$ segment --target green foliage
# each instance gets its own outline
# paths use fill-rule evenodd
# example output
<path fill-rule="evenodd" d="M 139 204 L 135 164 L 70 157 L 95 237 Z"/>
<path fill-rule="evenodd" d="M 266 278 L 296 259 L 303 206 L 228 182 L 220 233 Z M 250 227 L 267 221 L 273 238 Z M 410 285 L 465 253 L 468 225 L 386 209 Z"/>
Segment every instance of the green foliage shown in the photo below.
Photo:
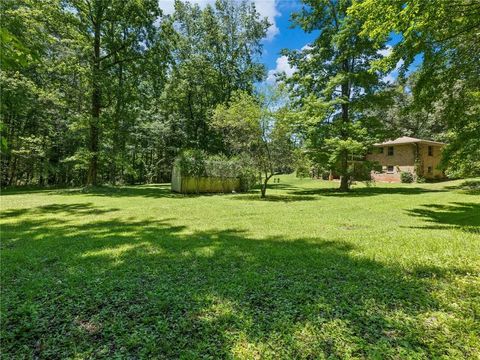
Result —
<path fill-rule="evenodd" d="M 403 183 L 412 183 L 414 181 L 414 177 L 412 173 L 407 171 L 402 171 L 400 175 L 401 181 Z"/>
<path fill-rule="evenodd" d="M 174 166 L 178 167 L 182 175 L 196 177 L 207 176 L 206 165 L 206 154 L 200 150 L 191 149 L 182 151 L 175 161 Z"/>
<path fill-rule="evenodd" d="M 228 157 L 224 155 L 217 155 L 209 156 L 204 152 L 200 150 L 184 150 L 176 159 L 174 164 L 180 171 L 183 176 L 202 177 L 215 177 L 223 179 L 234 178 L 240 178 L 240 183 L 241 191 L 248 191 L 253 187 L 256 181 L 256 172 L 252 165 L 252 161 L 247 157 Z"/>
<path fill-rule="evenodd" d="M 254 90 L 254 83 L 262 80 L 265 73 L 264 66 L 257 61 L 262 49 L 261 39 L 265 36 L 269 24 L 267 20 L 260 18 L 253 4 L 247 1 L 221 0 L 212 5 L 208 5 L 202 10 L 198 4 L 179 1 L 175 3 L 175 11 L 173 15 L 174 43 L 175 48 L 172 54 L 171 74 L 162 93 L 162 106 L 168 107 L 170 115 L 183 125 L 184 135 L 181 140 L 182 147 L 198 147 L 211 153 L 225 151 L 220 136 L 208 125 L 212 111 L 220 104 L 226 105 L 230 100 L 234 92 L 239 91 L 252 94 Z"/>
<path fill-rule="evenodd" d="M 452 117 L 450 120 L 450 129 L 447 134 L 447 145 L 442 153 L 443 157 L 443 167 L 446 168 L 446 173 L 453 178 L 460 177 L 476 176 L 480 175 L 480 91 L 473 93 L 463 86 L 459 85 L 453 89 L 451 96 L 456 99 L 452 102 L 455 106 L 448 107 L 445 112 L 445 116 Z"/>
<path fill-rule="evenodd" d="M 165 181 L 170 178 L 173 161 L 182 148 L 197 148 L 213 153 L 229 153 L 218 133 L 207 124 L 213 110 L 219 104 L 225 104 L 237 88 L 252 94 L 255 83 L 263 78 L 266 69 L 257 61 L 262 47 L 261 41 L 269 25 L 267 20 L 261 18 L 252 3 L 222 0 L 201 10 L 198 5 L 176 1 L 174 14 L 167 16 L 161 14 L 157 0 L 106 1 L 102 0 L 71 0 L 63 1 L 5 0 L 1 6 L 2 28 L 0 32 L 2 57 L 1 68 L 1 100 L 2 185 L 55 184 L 108 183 L 115 184 Z M 31 161 L 22 155 L 21 139 L 34 137 L 40 139 L 44 158 Z"/>
<path fill-rule="evenodd" d="M 238 194 L 227 196 L 186 196 L 171 194 L 168 184 L 118 187 L 105 186 L 82 189 L 6 189 L 1 196 L 2 264 L 0 268 L 2 283 L 2 358 L 79 359 L 89 358 L 146 359 L 214 358 L 261 359 L 383 358 L 396 359 L 478 358 L 480 342 L 475 314 L 480 313 L 478 295 L 480 260 L 480 197 L 451 187 L 458 187 L 463 181 L 432 184 L 378 184 L 369 188 L 359 183 L 351 193 L 338 193 L 335 183 L 281 176 L 280 184 L 269 189 L 268 201 L 260 201 L 254 194 Z"/>
<path fill-rule="evenodd" d="M 401 35 L 401 40 L 393 47 L 390 55 L 375 65 L 382 69 L 393 69 L 401 59 L 402 64 L 400 72 L 402 76 L 418 56 L 422 54 L 422 64 L 416 72 L 414 85 L 409 88 L 413 102 L 409 105 L 410 109 L 402 109 L 407 123 L 412 119 L 417 122 L 421 120 L 417 127 L 419 133 L 433 129 L 432 138 L 441 138 L 449 143 L 443 155 L 443 167 L 452 176 L 471 176 L 480 174 L 478 144 L 480 133 L 478 126 L 480 95 L 480 44 L 477 39 L 480 28 L 480 3 L 475 0 L 432 1 L 412 0 L 405 1 L 387 0 L 380 2 L 372 0 L 356 0 L 349 10 L 350 15 L 363 21 L 361 34 L 366 38 L 385 43 L 393 31 Z"/>
<path fill-rule="evenodd" d="M 263 107 L 258 100 L 244 92 L 237 92 L 232 95 L 231 101 L 228 106 L 220 105 L 214 111 L 211 124 L 222 136 L 228 147 L 237 156 L 250 159 L 250 164 L 262 178 L 262 197 L 265 197 L 267 182 L 276 174 L 288 173 L 293 171 L 294 153 L 294 147 L 291 129 L 285 115 L 285 109 L 279 109 L 273 110 L 269 107 L 276 98 L 275 92 L 263 93 Z"/>
<path fill-rule="evenodd" d="M 313 164 L 309 157 L 304 154 L 298 154 L 296 158 L 295 165 L 295 173 L 297 177 L 302 178 L 307 178 L 312 177 Z"/>
<path fill-rule="evenodd" d="M 348 190 L 349 167 L 348 162 L 349 157 L 362 155 L 364 148 L 374 141 L 378 121 L 366 111 L 378 101 L 377 94 L 382 86 L 380 79 L 383 74 L 379 71 L 372 71 L 372 63 L 381 57 L 379 51 L 384 47 L 383 43 L 358 36 L 363 22 L 347 14 L 351 5 L 351 1 L 315 1 L 305 0 L 301 11 L 293 15 L 294 23 L 307 32 L 319 31 L 319 35 L 314 42 L 300 50 L 284 50 L 290 62 L 297 70 L 289 79 L 284 79 L 289 88 L 299 114 L 296 118 L 297 128 L 302 135 L 309 150 L 318 161 L 328 162 L 328 166 L 342 176 L 341 189 Z"/>
<path fill-rule="evenodd" d="M 348 176 L 351 181 L 361 181 L 365 182 L 369 185 L 372 180 L 371 173 L 374 168 L 375 164 L 373 162 L 365 161 L 354 161 L 349 164 L 348 171 Z"/>
<path fill-rule="evenodd" d="M 422 184 L 426 182 L 426 179 L 425 178 L 421 176 L 417 176 L 416 178 L 416 182 Z"/>

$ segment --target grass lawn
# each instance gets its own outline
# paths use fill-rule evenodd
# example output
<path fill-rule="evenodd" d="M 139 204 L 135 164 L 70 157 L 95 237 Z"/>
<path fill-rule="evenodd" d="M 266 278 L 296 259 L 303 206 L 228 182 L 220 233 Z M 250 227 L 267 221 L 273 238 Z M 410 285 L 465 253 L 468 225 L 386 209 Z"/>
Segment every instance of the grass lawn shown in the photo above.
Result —
<path fill-rule="evenodd" d="M 186 196 L 170 194 L 169 184 L 83 190 L 40 190 L 4 191 L 1 197 L 1 312 L 2 358 L 158 358 L 173 359 L 222 358 L 261 359 L 374 358 L 385 359 L 480 358 L 480 192 L 455 189 L 462 181 L 433 184 L 377 184 L 369 189 L 359 184 L 351 193 L 343 194 L 332 190 L 337 184 L 285 176 L 267 192 L 268 200 L 260 200 L 257 194 Z"/>

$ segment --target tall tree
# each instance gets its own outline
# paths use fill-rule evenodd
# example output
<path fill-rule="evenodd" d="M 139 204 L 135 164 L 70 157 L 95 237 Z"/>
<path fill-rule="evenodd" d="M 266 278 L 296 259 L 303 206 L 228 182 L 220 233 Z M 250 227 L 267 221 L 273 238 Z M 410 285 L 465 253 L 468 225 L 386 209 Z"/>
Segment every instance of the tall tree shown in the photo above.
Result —
<path fill-rule="evenodd" d="M 49 184 L 82 184 L 165 181 L 169 178 L 173 160 L 182 147 L 194 147 L 214 152 L 229 152 L 219 133 L 209 125 L 208 120 L 217 104 L 227 103 L 237 89 L 253 94 L 255 82 L 261 80 L 265 72 L 259 61 L 262 46 L 261 41 L 269 25 L 267 19 L 261 19 L 253 4 L 248 1 L 221 0 L 203 9 L 198 6 L 178 1 L 173 16 L 160 16 L 157 0 L 44 0 L 6 0 L 2 5 L 1 51 L 2 55 L 0 82 L 2 89 L 1 103 L 2 185 Z"/>
<path fill-rule="evenodd" d="M 288 57 L 290 64 L 296 68 L 294 75 L 286 80 L 298 105 L 302 110 L 302 122 L 306 123 L 310 129 L 307 135 L 315 137 L 316 151 L 323 152 L 334 168 L 341 176 L 340 191 L 349 190 L 350 165 L 349 160 L 355 154 L 360 155 L 368 143 L 369 134 L 366 130 L 369 119 L 363 116 L 364 111 L 375 101 L 377 90 L 381 87 L 380 73 L 371 71 L 371 63 L 380 58 L 381 43 L 358 36 L 362 23 L 347 14 L 352 1 L 346 0 L 331 1 L 327 0 L 304 0 L 302 10 L 292 16 L 293 22 L 307 32 L 320 31 L 315 41 L 299 51 L 283 51 Z"/>
<path fill-rule="evenodd" d="M 101 113 L 105 99 L 103 90 L 111 79 L 111 69 L 115 67 L 119 69 L 117 74 L 122 74 L 122 68 L 127 64 L 141 59 L 149 43 L 149 37 L 153 32 L 154 24 L 160 14 L 157 1 L 153 0 L 138 0 L 118 1 L 96 0 L 69 0 L 64 8 L 76 30 L 81 37 L 77 37 L 85 46 L 90 65 L 90 92 L 91 100 L 88 141 L 89 160 L 87 184 L 96 185 L 98 178 L 99 156 L 100 149 Z"/>
<path fill-rule="evenodd" d="M 208 5 L 202 10 L 198 5 L 176 0 L 174 18 L 177 31 L 177 48 L 174 54 L 174 65 L 165 93 L 185 131 L 185 146 L 207 150 L 212 152 L 221 151 L 221 139 L 208 126 L 207 120 L 217 105 L 227 103 L 234 91 L 241 90 L 252 94 L 254 90 L 254 83 L 263 79 L 265 72 L 264 66 L 258 62 L 262 47 L 261 41 L 270 25 L 266 19 L 261 19 L 254 5 L 249 1 L 220 0 L 215 2 L 214 6 Z"/>
<path fill-rule="evenodd" d="M 393 48 L 391 55 L 376 65 L 384 69 L 392 69 L 399 60 L 403 60 L 403 73 L 419 55 L 423 59 L 418 72 L 418 80 L 412 90 L 417 108 L 421 108 L 428 113 L 436 113 L 441 116 L 441 121 L 449 125 L 446 139 L 449 143 L 444 154 L 444 166 L 452 169 L 455 175 L 471 176 L 479 175 L 478 168 L 480 161 L 480 128 L 477 121 L 480 116 L 480 104 L 478 94 L 480 90 L 480 42 L 478 41 L 480 29 L 480 3 L 476 0 L 453 0 L 449 1 L 437 0 L 426 1 L 418 0 L 387 0 L 380 2 L 372 0 L 356 0 L 350 10 L 350 14 L 363 21 L 361 33 L 366 38 L 371 38 L 377 41 L 386 41 L 392 32 L 401 35 L 401 39 Z"/>

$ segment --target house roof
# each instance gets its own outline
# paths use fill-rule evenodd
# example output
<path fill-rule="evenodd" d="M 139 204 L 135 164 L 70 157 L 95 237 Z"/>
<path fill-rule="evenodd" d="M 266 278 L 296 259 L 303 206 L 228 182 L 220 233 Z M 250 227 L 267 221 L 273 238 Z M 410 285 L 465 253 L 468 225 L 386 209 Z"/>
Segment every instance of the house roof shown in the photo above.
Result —
<path fill-rule="evenodd" d="M 432 145 L 445 145 L 445 143 L 428 140 L 420 139 L 411 137 L 403 136 L 405 137 L 400 137 L 396 139 L 374 144 L 374 146 L 398 145 L 420 143 Z"/>

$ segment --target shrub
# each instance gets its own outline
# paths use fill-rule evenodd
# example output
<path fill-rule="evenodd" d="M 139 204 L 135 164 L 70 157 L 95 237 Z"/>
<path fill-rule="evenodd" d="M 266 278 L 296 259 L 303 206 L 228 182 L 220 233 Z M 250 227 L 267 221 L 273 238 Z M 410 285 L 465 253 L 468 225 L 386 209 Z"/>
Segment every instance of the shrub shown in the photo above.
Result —
<path fill-rule="evenodd" d="M 307 166 L 307 164 L 298 164 L 296 170 L 296 177 L 301 178 L 306 178 L 311 177 L 311 170 L 310 166 Z"/>
<path fill-rule="evenodd" d="M 205 165 L 206 155 L 203 151 L 199 150 L 184 150 L 176 159 L 174 165 L 180 169 L 181 174 L 185 176 L 200 177 L 206 175 L 206 167 Z"/>
<path fill-rule="evenodd" d="M 371 173 L 373 166 L 374 168 L 374 163 L 369 161 L 363 161 L 361 162 L 356 162 L 352 163 L 349 167 L 349 172 L 350 178 L 354 181 L 362 181 L 367 182 L 371 181 Z"/>
<path fill-rule="evenodd" d="M 423 177 L 419 176 L 417 176 L 416 181 L 418 183 L 425 183 L 426 181 L 427 180 Z"/>
<path fill-rule="evenodd" d="M 413 174 L 411 172 L 405 171 L 403 172 L 401 172 L 400 176 L 402 184 L 403 183 L 412 183 L 414 180 Z"/>
<path fill-rule="evenodd" d="M 229 158 L 224 155 L 215 155 L 209 157 L 205 159 L 205 170 L 206 176 L 222 178 L 222 179 L 238 177 L 240 170 L 240 165 L 236 158 Z"/>
<path fill-rule="evenodd" d="M 295 164 L 294 162 L 295 167 L 296 177 L 303 178 L 313 177 L 312 176 L 312 170 L 313 166 L 312 162 L 306 155 L 301 153 L 297 153 L 297 155 L 295 158 Z"/>
<path fill-rule="evenodd" d="M 247 191 L 253 187 L 257 180 L 257 173 L 254 168 L 250 159 L 246 157 L 235 157 L 229 158 L 224 155 L 217 155 L 209 156 L 201 150 L 184 150 L 175 160 L 174 166 L 178 168 L 183 176 L 189 176 L 197 178 L 204 177 L 215 177 L 225 180 L 229 178 L 240 178 L 240 191 Z"/>

